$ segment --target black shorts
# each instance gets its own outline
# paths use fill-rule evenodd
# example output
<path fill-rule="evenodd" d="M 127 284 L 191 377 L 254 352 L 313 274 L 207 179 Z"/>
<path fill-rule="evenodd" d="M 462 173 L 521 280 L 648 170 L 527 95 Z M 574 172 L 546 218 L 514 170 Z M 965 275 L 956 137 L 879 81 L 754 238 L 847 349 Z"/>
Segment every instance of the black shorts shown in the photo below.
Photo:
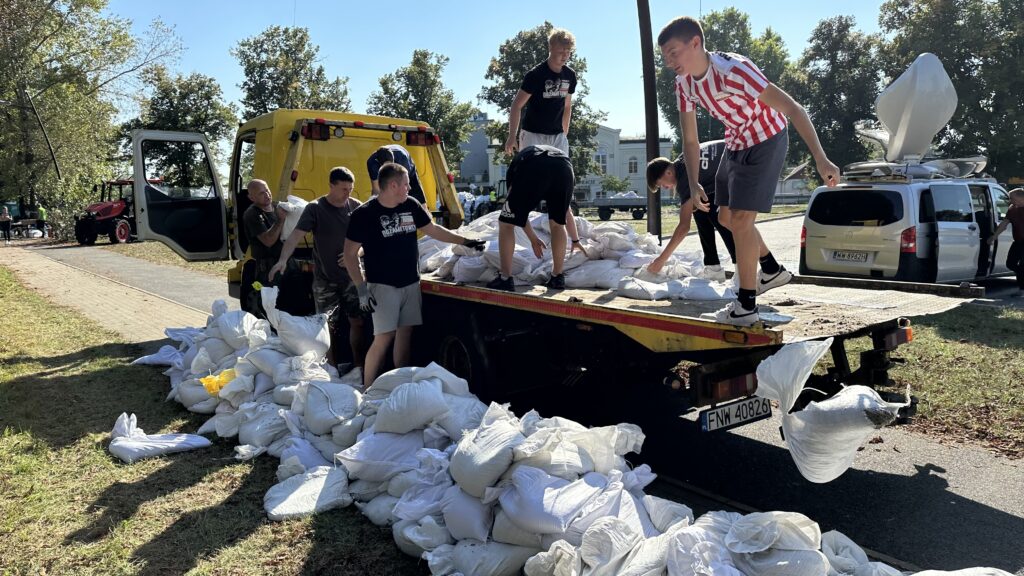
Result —
<path fill-rule="evenodd" d="M 523 227 L 529 218 L 529 213 L 537 207 L 543 199 L 546 202 L 549 220 L 565 226 L 565 219 L 574 186 L 574 175 L 571 164 L 565 158 L 540 155 L 531 158 L 528 163 L 520 167 L 515 183 L 509 192 L 500 214 L 499 221 Z"/>

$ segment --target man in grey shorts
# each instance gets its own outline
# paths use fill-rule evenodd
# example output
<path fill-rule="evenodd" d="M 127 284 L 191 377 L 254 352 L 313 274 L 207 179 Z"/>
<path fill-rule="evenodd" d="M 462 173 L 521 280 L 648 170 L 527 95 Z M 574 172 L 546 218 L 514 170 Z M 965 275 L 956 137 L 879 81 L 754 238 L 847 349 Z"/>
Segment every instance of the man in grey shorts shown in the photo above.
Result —
<path fill-rule="evenodd" d="M 338 344 L 347 340 L 337 329 L 344 327 L 346 316 L 348 327 L 348 345 L 351 350 L 354 368 L 351 373 L 345 375 L 344 382 L 358 386 L 362 384 L 362 371 L 367 343 L 364 334 L 364 320 L 366 316 L 360 308 L 355 286 L 343 265 L 343 248 L 351 214 L 361 203 L 351 196 L 355 179 L 353 174 L 347 167 L 335 167 L 329 173 L 329 192 L 306 206 L 294 230 L 284 243 L 279 259 L 269 272 L 270 279 L 286 270 L 287 263 L 296 248 L 310 231 L 314 235 L 313 252 L 315 267 L 312 289 L 317 313 L 328 314 L 331 346 L 328 352 L 328 362 L 336 367 L 339 351 Z"/>
<path fill-rule="evenodd" d="M 344 264 L 356 286 L 361 309 L 373 315 L 374 338 L 366 356 L 363 382 L 368 388 L 380 373 L 389 348 L 394 342 L 393 359 L 395 367 L 408 366 L 411 356 L 411 340 L 413 328 L 422 322 L 417 231 L 422 230 L 425 234 L 441 241 L 459 244 L 483 251 L 484 242 L 463 237 L 433 223 L 430 214 L 420 202 L 410 196 L 409 172 L 397 163 L 386 163 L 380 168 L 378 180 L 381 192 L 352 212 L 344 248 Z M 362 249 L 365 278 L 359 264 L 359 250 Z"/>

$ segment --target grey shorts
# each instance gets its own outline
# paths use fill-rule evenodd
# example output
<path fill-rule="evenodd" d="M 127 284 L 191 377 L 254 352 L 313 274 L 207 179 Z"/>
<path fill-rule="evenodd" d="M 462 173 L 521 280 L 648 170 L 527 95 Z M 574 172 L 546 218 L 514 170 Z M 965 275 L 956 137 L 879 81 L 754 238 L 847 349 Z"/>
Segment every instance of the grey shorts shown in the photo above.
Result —
<path fill-rule="evenodd" d="M 407 326 L 416 326 L 422 324 L 422 298 L 420 282 L 417 281 L 404 287 L 398 288 L 385 284 L 369 283 L 369 292 L 376 302 L 372 316 L 374 335 L 394 332 L 397 328 Z"/>
<path fill-rule="evenodd" d="M 342 314 L 349 318 L 361 318 L 365 316 L 360 307 L 358 293 L 353 282 L 337 283 L 314 276 L 312 287 L 315 307 L 318 314 L 327 314 L 331 325 L 335 326 Z"/>
<path fill-rule="evenodd" d="M 785 129 L 763 142 L 746 149 L 733 151 L 728 149 L 722 159 L 716 175 L 715 204 L 734 210 L 743 210 L 767 213 L 771 211 L 778 182 L 783 169 L 788 149 L 788 129 Z"/>
<path fill-rule="evenodd" d="M 561 132 L 557 134 L 543 134 L 520 130 L 518 141 L 520 151 L 528 147 L 534 145 L 549 145 L 562 150 L 567 156 L 569 153 L 569 145 L 566 134 Z"/>

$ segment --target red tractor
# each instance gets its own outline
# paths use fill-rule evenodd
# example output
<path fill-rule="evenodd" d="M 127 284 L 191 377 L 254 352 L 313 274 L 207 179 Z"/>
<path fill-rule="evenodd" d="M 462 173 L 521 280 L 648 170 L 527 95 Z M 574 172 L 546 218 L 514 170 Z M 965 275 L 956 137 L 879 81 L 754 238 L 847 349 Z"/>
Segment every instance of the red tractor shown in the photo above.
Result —
<path fill-rule="evenodd" d="M 133 180 L 109 180 L 93 187 L 93 193 L 99 193 L 99 201 L 86 207 L 84 211 L 75 216 L 75 237 L 80 245 L 93 245 L 100 235 L 107 235 L 112 244 L 129 242 L 136 234 L 136 225 L 133 202 Z"/>

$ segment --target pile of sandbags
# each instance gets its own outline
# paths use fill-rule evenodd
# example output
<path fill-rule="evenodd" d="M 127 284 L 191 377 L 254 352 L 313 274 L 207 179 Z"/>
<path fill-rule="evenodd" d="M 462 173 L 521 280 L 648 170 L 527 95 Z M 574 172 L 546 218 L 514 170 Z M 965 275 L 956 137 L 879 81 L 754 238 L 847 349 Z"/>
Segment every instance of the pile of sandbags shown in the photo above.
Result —
<path fill-rule="evenodd" d="M 626 222 L 603 222 L 595 224 L 576 216 L 581 243 L 588 255 L 578 251 L 567 256 L 564 267 L 566 286 L 570 288 L 597 288 L 618 291 L 620 295 L 638 299 L 687 299 L 702 300 L 735 298 L 732 283 L 715 282 L 699 277 L 705 272 L 698 252 L 676 252 L 668 261 L 659 274 L 651 274 L 646 267 L 662 252 L 657 238 L 650 234 L 639 234 Z M 459 234 L 487 241 L 485 250 L 480 252 L 442 242 L 426 237 L 420 240 L 420 272 L 461 283 L 485 283 L 495 278 L 500 267 L 498 244 L 498 211 L 486 215 L 460 227 Z M 531 213 L 531 226 L 537 235 L 548 247 L 537 257 L 525 232 L 517 227 L 511 273 L 517 285 L 533 285 L 546 283 L 552 273 L 551 243 L 547 214 Z"/>
<path fill-rule="evenodd" d="M 519 417 L 504 404 L 485 405 L 469 391 L 468 383 L 437 365 L 399 368 L 381 375 L 364 391 L 358 382 L 345 382 L 323 360 L 322 319 L 297 319 L 275 309 L 275 289 L 263 289 L 271 324 L 238 312 L 228 313 L 219 302 L 205 329 L 167 331 L 181 341 L 180 358 L 166 350 L 146 361 L 171 363 L 172 398 L 214 414 L 199 432 L 238 438 L 237 459 L 269 454 L 280 459 L 276 484 L 266 492 L 263 505 L 270 519 L 283 521 L 354 504 L 374 525 L 389 527 L 400 551 L 424 559 L 433 575 L 699 575 L 722 574 L 731 576 L 857 574 L 885 576 L 900 572 L 884 564 L 870 561 L 857 545 L 838 532 L 822 535 L 817 524 L 802 514 L 783 512 L 750 513 L 712 512 L 695 519 L 689 507 L 644 493 L 656 476 L 647 465 L 632 468 L 624 457 L 641 451 L 645 436 L 638 426 L 627 424 L 591 428 L 561 417 L 546 418 L 532 410 Z M 843 448 L 820 454 L 794 424 L 787 431 L 809 455 L 810 469 L 832 473 L 849 464 L 847 454 L 853 442 L 862 442 L 862 423 L 852 416 L 844 398 L 838 407 L 817 407 L 813 418 L 798 421 L 804 428 L 827 427 L 828 418 L 840 420 L 839 432 L 822 431 Z M 793 392 L 779 385 L 805 381 L 826 342 L 789 345 L 764 363 L 758 373 L 784 404 Z M 119 424 L 125 438 L 143 439 L 126 415 Z M 992 569 L 975 574 L 1006 574 Z"/>

